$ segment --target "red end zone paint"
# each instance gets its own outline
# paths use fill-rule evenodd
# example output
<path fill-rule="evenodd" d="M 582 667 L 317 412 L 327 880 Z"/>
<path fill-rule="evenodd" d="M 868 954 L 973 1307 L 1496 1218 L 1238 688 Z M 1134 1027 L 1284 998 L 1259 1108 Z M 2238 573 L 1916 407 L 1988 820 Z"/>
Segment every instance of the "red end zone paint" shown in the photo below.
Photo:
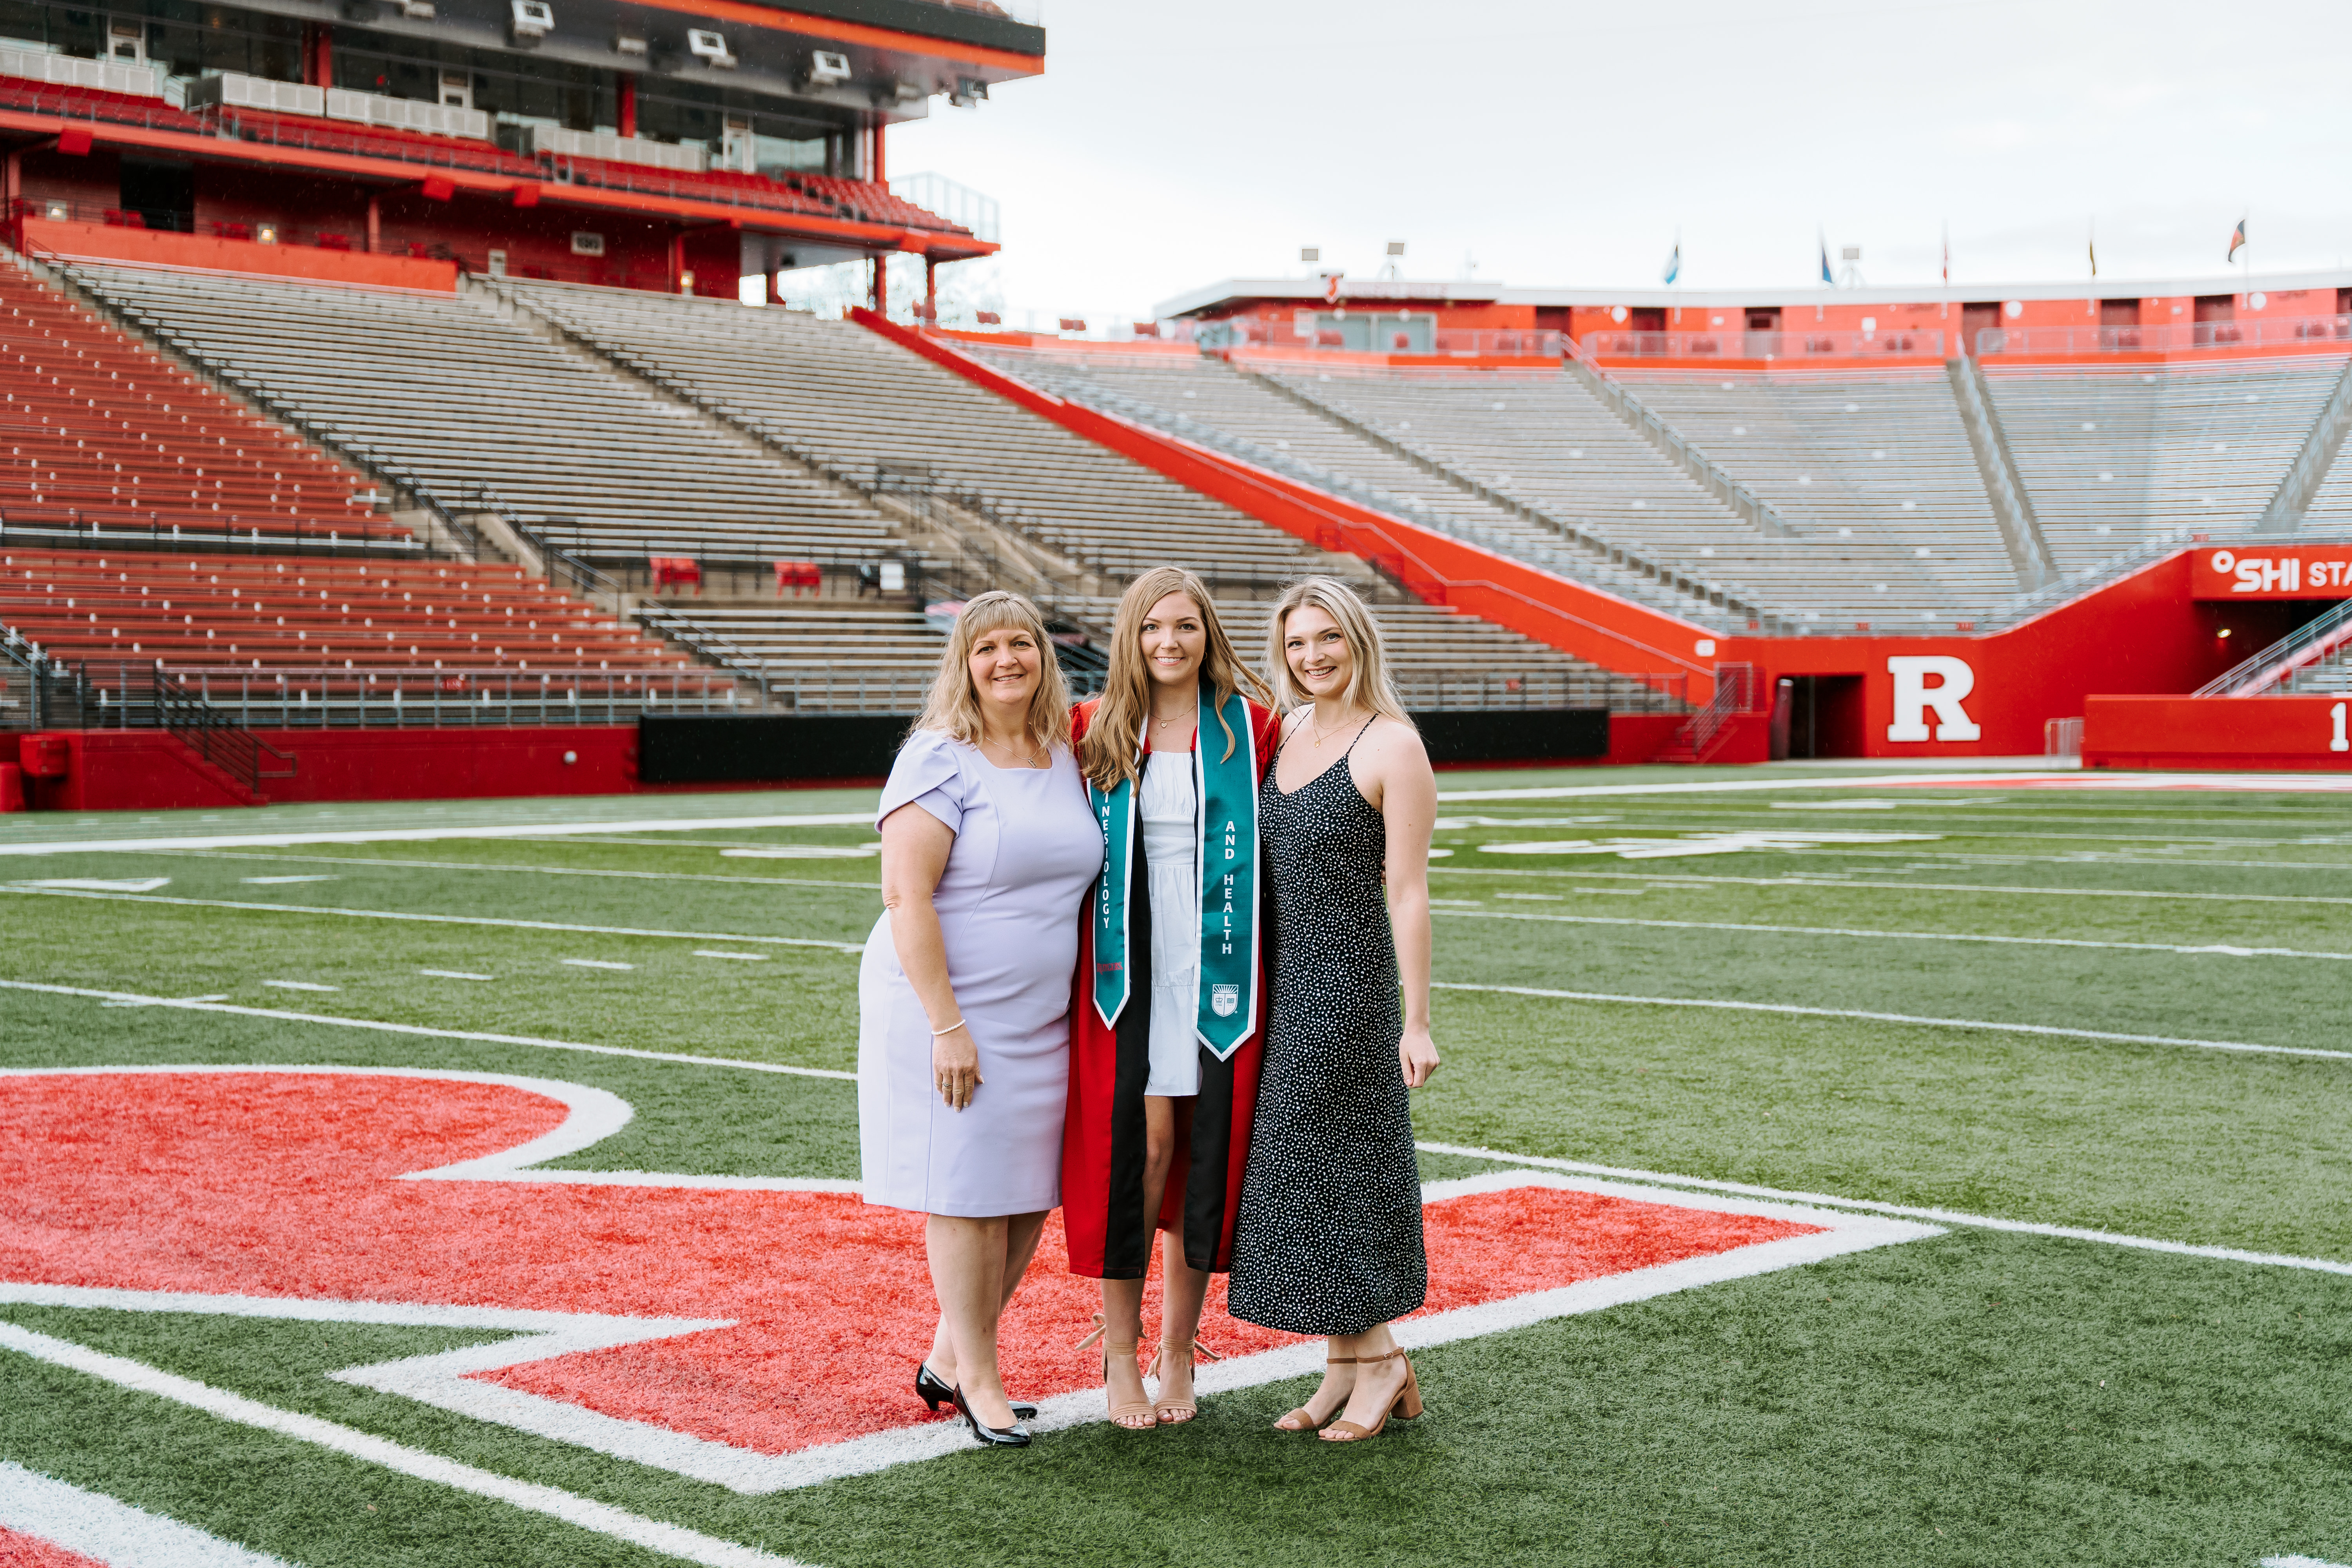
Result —
<path fill-rule="evenodd" d="M 735 1321 L 735 1326 L 509 1368 L 484 1380 L 743 1449 L 779 1455 L 906 1426 L 923 1414 L 908 1386 L 934 1321 L 919 1218 L 837 1194 L 394 1179 L 520 1145 L 561 1125 L 565 1108 L 544 1096 L 501 1085 L 364 1075 L 268 1073 L 80 1074 L 0 1078 L 0 1278 L 13 1282 Z M 1610 1275 L 1819 1232 L 1801 1223 L 1552 1189 L 1522 1188 L 1444 1199 L 1429 1205 L 1430 1312 L 1494 1302 Z M 1098 1303 L 1094 1283 L 1065 1275 L 1057 1226 L 1005 1325 L 1007 1381 L 1031 1398 L 1095 1385 L 1099 1363 L 1072 1350 Z M 1220 1280 L 1202 1337 L 1230 1353 L 1297 1342 L 1225 1317 Z"/>
<path fill-rule="evenodd" d="M 7 1568 L 108 1568 L 107 1564 L 28 1534 L 0 1527 L 0 1564 Z"/>

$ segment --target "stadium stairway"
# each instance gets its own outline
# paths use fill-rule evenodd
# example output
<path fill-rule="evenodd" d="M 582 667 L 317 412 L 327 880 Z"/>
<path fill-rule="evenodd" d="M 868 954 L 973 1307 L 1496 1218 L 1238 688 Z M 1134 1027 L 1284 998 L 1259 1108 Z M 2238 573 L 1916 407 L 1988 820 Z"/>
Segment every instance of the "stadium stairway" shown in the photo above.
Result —
<path fill-rule="evenodd" d="M 368 480 L 49 288 L 10 254 L 0 264 L 0 436 L 8 462 L 0 470 L 0 534 L 11 541 L 50 542 L 132 533 L 198 546 L 230 542 L 385 548 L 415 544 L 408 531 L 389 520 Z"/>

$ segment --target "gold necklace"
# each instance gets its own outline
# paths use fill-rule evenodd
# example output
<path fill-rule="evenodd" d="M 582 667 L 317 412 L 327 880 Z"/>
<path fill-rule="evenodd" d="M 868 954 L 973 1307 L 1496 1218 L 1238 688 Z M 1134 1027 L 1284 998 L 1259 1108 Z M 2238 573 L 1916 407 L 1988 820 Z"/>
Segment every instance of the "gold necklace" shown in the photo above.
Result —
<path fill-rule="evenodd" d="M 997 742 L 984 735 L 983 746 L 993 744 L 999 747 L 1008 757 L 1020 758 L 1024 754 L 1004 742 Z M 1041 766 L 1042 748 L 1028 752 L 1025 765 L 1033 769 Z"/>
<path fill-rule="evenodd" d="M 1314 708 L 1308 709 L 1308 723 L 1314 737 L 1313 743 L 1318 750 L 1328 738 L 1339 732 L 1345 726 L 1344 717 L 1340 725 L 1327 732 L 1316 722 Z"/>

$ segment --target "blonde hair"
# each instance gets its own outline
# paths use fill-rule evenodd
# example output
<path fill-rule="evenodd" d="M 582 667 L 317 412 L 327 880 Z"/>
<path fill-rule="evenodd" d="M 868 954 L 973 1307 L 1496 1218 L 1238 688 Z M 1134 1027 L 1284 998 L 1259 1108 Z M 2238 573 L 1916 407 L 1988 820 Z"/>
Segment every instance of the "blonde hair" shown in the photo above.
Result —
<path fill-rule="evenodd" d="M 1067 745 L 1070 731 L 1068 690 L 1049 635 L 1036 605 L 1020 594 L 999 590 L 980 594 L 963 605 L 943 649 L 925 709 L 912 728 L 943 732 L 963 743 L 978 745 L 983 733 L 979 700 L 968 666 L 973 644 L 986 633 L 1010 627 L 1028 633 L 1036 643 L 1040 655 L 1040 681 L 1032 698 L 1026 721 L 1030 733 L 1047 748 Z"/>
<path fill-rule="evenodd" d="M 1365 709 L 1377 715 L 1411 724 L 1388 675 L 1384 642 L 1378 625 L 1360 597 L 1347 584 L 1328 577 L 1306 577 L 1285 591 L 1275 605 L 1269 624 L 1266 659 L 1267 672 L 1280 709 L 1286 712 L 1314 700 L 1293 678 L 1285 651 L 1286 618 L 1297 610 L 1311 607 L 1324 611 L 1337 624 L 1351 653 L 1351 674 L 1342 699 L 1348 707 Z"/>
<path fill-rule="evenodd" d="M 1149 669 L 1140 646 L 1142 625 L 1152 606 L 1171 595 L 1184 594 L 1199 607 L 1206 640 L 1198 679 L 1213 689 L 1217 719 L 1226 737 L 1225 758 L 1230 758 L 1239 742 L 1222 710 L 1237 690 L 1270 705 L 1272 694 L 1235 653 L 1205 586 L 1196 574 L 1178 566 L 1163 566 L 1142 573 L 1127 586 L 1115 614 L 1107 683 L 1087 731 L 1078 743 L 1078 763 L 1089 781 L 1105 792 L 1137 778 L 1136 740 L 1150 710 Z"/>

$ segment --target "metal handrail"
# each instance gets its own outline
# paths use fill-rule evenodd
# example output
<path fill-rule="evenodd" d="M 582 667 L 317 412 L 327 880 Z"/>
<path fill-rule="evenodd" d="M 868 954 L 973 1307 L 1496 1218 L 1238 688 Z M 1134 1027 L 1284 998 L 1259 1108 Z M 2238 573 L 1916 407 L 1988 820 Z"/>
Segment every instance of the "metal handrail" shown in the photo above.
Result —
<path fill-rule="evenodd" d="M 2352 643 L 2352 601 L 2348 599 L 2199 688 L 2192 695 L 2200 697 L 2243 697 L 2269 694 L 2304 669 Z"/>
<path fill-rule="evenodd" d="M 198 755 L 236 780 L 249 796 L 260 796 L 262 781 L 295 777 L 298 759 L 268 744 L 158 666 L 154 670 L 152 698 L 157 725 L 189 745 Z M 284 765 L 269 767 L 272 761 Z"/>

